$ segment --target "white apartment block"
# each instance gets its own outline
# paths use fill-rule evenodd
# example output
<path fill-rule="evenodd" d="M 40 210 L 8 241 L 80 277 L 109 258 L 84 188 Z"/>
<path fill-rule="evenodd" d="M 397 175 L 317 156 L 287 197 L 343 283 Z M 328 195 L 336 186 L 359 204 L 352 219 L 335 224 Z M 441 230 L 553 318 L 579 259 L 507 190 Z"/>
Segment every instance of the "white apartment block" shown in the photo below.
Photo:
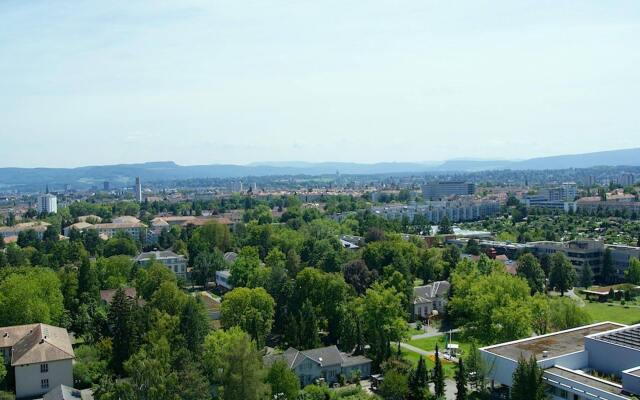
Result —
<path fill-rule="evenodd" d="M 155 251 L 151 252 L 146 252 L 142 253 L 135 258 L 135 260 L 138 264 L 143 266 L 148 264 L 154 259 L 163 264 L 173 272 L 178 277 L 186 279 L 187 277 L 187 258 L 182 255 L 179 255 L 171 251 Z"/>
<path fill-rule="evenodd" d="M 37 209 L 39 213 L 57 213 L 57 196 L 50 194 L 45 194 L 38 197 Z"/>

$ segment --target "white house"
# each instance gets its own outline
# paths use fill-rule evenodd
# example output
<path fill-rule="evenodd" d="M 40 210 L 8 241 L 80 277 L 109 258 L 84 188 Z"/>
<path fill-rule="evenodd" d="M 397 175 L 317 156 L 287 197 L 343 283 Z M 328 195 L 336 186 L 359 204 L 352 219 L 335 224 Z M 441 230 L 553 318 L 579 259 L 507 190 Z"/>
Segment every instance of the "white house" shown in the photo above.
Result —
<path fill-rule="evenodd" d="M 447 303 L 448 296 L 450 288 L 450 283 L 446 281 L 437 281 L 430 284 L 413 288 L 413 310 L 415 318 L 426 318 L 433 314 L 434 309 L 440 314 L 444 313 Z"/>
<path fill-rule="evenodd" d="M 283 354 L 268 355 L 264 357 L 265 364 L 270 365 L 277 360 L 284 360 L 288 366 L 298 377 L 303 387 L 309 385 L 319 379 L 323 379 L 328 383 L 337 382 L 341 374 L 348 379 L 358 376 L 361 378 L 365 378 L 369 376 L 371 372 L 371 360 L 363 356 L 354 356 L 342 352 L 335 346 L 326 347 L 300 351 L 294 348 L 289 348 Z"/>
<path fill-rule="evenodd" d="M 179 255 L 171 251 L 167 250 L 163 251 L 143 252 L 134 259 L 140 265 L 147 265 L 153 259 L 163 264 L 175 273 L 177 277 L 187 278 L 187 259 L 184 255 Z"/>
<path fill-rule="evenodd" d="M 5 363 L 13 368 L 15 379 L 16 398 L 32 398 L 43 395 L 58 385 L 73 386 L 73 360 L 75 356 L 68 333 L 66 329 L 44 324 L 31 324 L 27 325 L 4 327 L 0 328 L 0 347 Z"/>

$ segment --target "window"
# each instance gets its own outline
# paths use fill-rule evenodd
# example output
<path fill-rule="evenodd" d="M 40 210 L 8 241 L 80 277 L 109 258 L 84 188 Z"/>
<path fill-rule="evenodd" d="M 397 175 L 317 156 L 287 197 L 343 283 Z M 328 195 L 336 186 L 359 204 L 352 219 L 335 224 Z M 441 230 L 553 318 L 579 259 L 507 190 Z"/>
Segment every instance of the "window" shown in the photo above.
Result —
<path fill-rule="evenodd" d="M 49 380 L 47 379 L 41 379 L 41 388 L 44 389 L 48 389 L 49 387 Z"/>
<path fill-rule="evenodd" d="M 47 373 L 48 371 L 48 364 L 45 363 L 40 365 L 40 369 L 41 373 Z"/>

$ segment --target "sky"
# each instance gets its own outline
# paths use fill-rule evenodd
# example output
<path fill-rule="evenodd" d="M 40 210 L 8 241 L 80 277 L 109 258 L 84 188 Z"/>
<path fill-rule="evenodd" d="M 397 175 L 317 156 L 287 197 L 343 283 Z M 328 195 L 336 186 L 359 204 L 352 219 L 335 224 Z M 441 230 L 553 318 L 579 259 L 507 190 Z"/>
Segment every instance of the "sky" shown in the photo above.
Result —
<path fill-rule="evenodd" d="M 432 161 L 460 158 L 485 159 L 514 159 L 635 147 L 640 147 L 640 1 L 493 0 L 455 1 L 408 0 L 324 1 L 177 0 L 173 1 L 1 0 L 0 5 L 0 167 L 64 167 L 170 160 L 183 165 L 277 161 L 343 161 L 347 162 Z"/>

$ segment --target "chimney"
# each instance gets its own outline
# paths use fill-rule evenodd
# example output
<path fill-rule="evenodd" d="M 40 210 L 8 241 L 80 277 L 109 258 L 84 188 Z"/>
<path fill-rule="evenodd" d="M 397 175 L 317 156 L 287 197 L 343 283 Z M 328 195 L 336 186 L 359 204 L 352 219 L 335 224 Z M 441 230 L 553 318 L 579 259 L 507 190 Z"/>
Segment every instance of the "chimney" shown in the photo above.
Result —
<path fill-rule="evenodd" d="M 544 350 L 542 353 L 542 358 L 547 358 L 549 353 L 547 350 Z"/>

